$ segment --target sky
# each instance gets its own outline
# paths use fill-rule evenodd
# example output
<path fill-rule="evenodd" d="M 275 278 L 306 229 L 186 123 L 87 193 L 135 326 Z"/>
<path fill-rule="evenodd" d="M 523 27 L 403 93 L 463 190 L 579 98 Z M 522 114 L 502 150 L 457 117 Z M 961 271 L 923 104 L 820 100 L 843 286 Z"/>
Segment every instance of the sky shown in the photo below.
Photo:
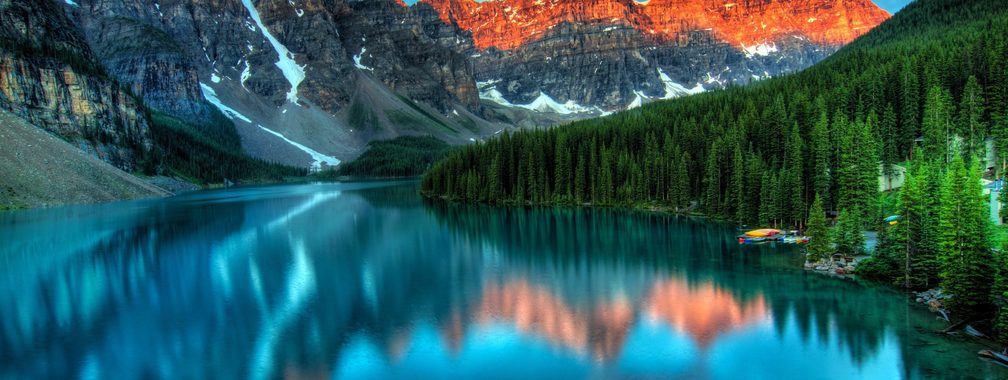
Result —
<path fill-rule="evenodd" d="M 876 4 L 891 13 L 895 13 L 906 5 L 913 0 L 873 0 Z M 413 4 L 418 0 L 404 0 L 408 4 Z"/>

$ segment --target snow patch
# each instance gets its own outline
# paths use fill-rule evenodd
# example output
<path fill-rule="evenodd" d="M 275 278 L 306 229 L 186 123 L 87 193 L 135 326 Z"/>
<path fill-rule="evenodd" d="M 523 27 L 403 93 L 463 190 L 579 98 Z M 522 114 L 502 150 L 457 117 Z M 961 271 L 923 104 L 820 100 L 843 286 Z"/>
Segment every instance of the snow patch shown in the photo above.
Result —
<path fill-rule="evenodd" d="M 493 81 L 477 82 L 477 86 L 480 90 L 480 98 L 486 100 L 508 107 L 516 107 L 541 112 L 552 112 L 565 115 L 577 113 L 593 112 L 595 109 L 582 106 L 571 100 L 564 103 L 559 103 L 547 94 L 541 91 L 538 97 L 529 104 L 514 104 L 503 97 L 503 94 L 495 87 L 501 80 L 491 80 Z"/>
<path fill-rule="evenodd" d="M 65 3 L 72 6 L 79 6 L 75 1 L 71 0 L 65 0 Z"/>
<path fill-rule="evenodd" d="M 339 165 L 341 161 L 331 156 L 328 156 L 321 153 L 301 144 L 291 140 L 279 133 L 260 125 L 256 125 L 261 129 L 273 135 L 282 139 L 291 145 L 303 151 L 311 156 L 314 161 L 312 164 L 312 170 L 317 172 L 321 170 L 323 162 L 324 163 L 329 166 L 334 167 Z"/>
<path fill-rule="evenodd" d="M 294 54 L 289 51 L 265 26 L 259 14 L 251 0 L 242 0 L 242 3 L 249 12 L 253 20 L 262 32 L 263 36 L 269 41 L 277 53 L 279 58 L 276 64 L 290 84 L 292 89 L 287 93 L 287 98 L 291 103 L 298 104 L 298 88 L 300 84 L 305 78 L 305 66 L 298 65 L 294 58 Z"/>
<path fill-rule="evenodd" d="M 211 75 L 211 81 L 216 84 L 221 82 L 221 78 L 215 73 Z"/>
<path fill-rule="evenodd" d="M 600 113 L 600 116 L 603 117 L 613 114 L 613 112 L 602 109 L 601 107 L 595 106 L 595 110 Z"/>
<path fill-rule="evenodd" d="M 253 122 L 247 117 L 238 112 L 232 108 L 224 104 L 218 97 L 214 89 L 204 83 L 200 83 L 203 95 L 205 99 L 216 107 L 227 117 L 232 120 L 238 119 L 251 124 Z"/>
<path fill-rule="evenodd" d="M 705 89 L 702 84 L 698 83 L 692 88 L 687 88 L 680 84 L 675 82 L 659 67 L 657 70 L 659 77 L 663 83 L 665 88 L 665 94 L 661 99 L 670 99 L 686 95 L 693 95 L 701 93 L 705 91 Z"/>
<path fill-rule="evenodd" d="M 241 74 L 240 81 L 241 86 L 247 90 L 246 86 L 245 85 L 246 81 L 251 77 L 250 65 L 248 61 L 246 59 L 245 64 L 245 66 Z"/>
<path fill-rule="evenodd" d="M 770 45 L 765 43 L 761 43 L 753 46 L 747 46 L 744 44 L 742 44 L 742 49 L 745 54 L 747 58 L 751 58 L 755 56 L 767 56 L 778 51 L 776 44 Z"/>
<path fill-rule="evenodd" d="M 371 67 L 370 67 L 363 65 L 361 61 L 363 56 L 366 52 L 367 51 L 366 47 L 362 47 L 362 48 L 361 52 L 357 55 L 353 56 L 353 60 L 355 64 L 355 65 L 358 69 L 365 70 L 373 71 L 375 70 Z"/>
<path fill-rule="evenodd" d="M 643 100 L 648 97 L 646 97 L 646 95 L 639 91 L 634 91 L 635 97 L 634 99 L 627 107 L 628 110 L 637 108 L 643 105 Z"/>

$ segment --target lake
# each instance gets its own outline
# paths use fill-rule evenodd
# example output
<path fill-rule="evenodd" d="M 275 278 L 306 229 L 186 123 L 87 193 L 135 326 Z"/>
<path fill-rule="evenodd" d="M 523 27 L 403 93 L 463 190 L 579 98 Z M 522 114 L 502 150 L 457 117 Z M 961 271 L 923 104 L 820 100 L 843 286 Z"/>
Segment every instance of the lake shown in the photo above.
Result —
<path fill-rule="evenodd" d="M 693 219 L 622 211 L 557 208 L 501 208 L 447 204 L 420 199 L 416 182 L 369 183 L 286 185 L 198 192 L 166 199 L 0 213 L 0 378 L 124 379 L 240 378 L 244 379 L 515 378 L 868 379 L 943 377 L 1007 378 L 1006 368 L 977 359 L 978 343 L 934 333 L 945 325 L 903 293 L 888 288 L 803 272 L 801 251 L 791 246 L 739 246 L 736 227 Z"/>

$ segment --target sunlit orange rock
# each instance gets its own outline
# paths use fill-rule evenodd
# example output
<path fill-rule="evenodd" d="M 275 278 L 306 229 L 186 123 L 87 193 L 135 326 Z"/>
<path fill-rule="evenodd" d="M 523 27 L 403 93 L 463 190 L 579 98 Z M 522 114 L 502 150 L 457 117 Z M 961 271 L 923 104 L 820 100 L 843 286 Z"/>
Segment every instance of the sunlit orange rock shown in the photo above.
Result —
<path fill-rule="evenodd" d="M 649 318 L 666 322 L 678 331 L 685 332 L 693 338 L 701 348 L 706 348 L 720 335 L 755 323 L 768 317 L 769 311 L 762 295 L 747 304 L 742 304 L 731 294 L 710 284 L 706 284 L 690 287 L 685 281 L 672 281 L 655 283 L 646 304 L 644 313 Z"/>
<path fill-rule="evenodd" d="M 846 44 L 887 19 L 890 15 L 869 0 L 772 0 L 762 1 L 740 0 L 500 0 L 481 2 L 472 0 L 421 0 L 435 7 L 444 22 L 455 23 L 461 28 L 472 32 L 478 49 L 494 48 L 509 50 L 543 37 L 555 26 L 564 22 L 595 23 L 630 26 L 657 40 L 682 42 L 686 31 L 709 30 L 720 38 L 737 47 L 771 43 L 785 36 L 799 36 L 820 44 Z"/>
<path fill-rule="evenodd" d="M 580 310 L 546 288 L 534 286 L 522 280 L 485 286 L 480 305 L 474 310 L 474 321 L 483 324 L 504 321 L 512 323 L 521 333 L 542 338 L 557 346 L 581 354 L 587 354 L 601 363 L 619 357 L 638 315 L 643 315 L 652 320 L 666 323 L 675 330 L 690 336 L 702 348 L 706 348 L 722 334 L 749 326 L 767 318 L 770 313 L 762 295 L 747 303 L 742 303 L 729 293 L 709 283 L 691 287 L 685 281 L 669 280 L 655 283 L 646 298 L 636 303 L 622 297 L 602 303 L 588 310 Z"/>

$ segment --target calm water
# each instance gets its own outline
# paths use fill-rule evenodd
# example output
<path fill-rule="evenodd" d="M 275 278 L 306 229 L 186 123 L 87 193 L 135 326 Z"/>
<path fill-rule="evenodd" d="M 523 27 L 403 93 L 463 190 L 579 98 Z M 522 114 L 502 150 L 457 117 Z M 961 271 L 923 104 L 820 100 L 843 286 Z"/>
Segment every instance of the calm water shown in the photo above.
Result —
<path fill-rule="evenodd" d="M 424 203 L 416 194 L 416 182 L 285 186 L 206 192 L 164 200 L 0 214 L 0 378 L 124 379 L 149 378 L 350 378 L 680 378 L 717 379 L 1007 377 L 1005 368 L 976 359 L 977 344 L 951 340 L 931 332 L 944 326 L 897 291 L 803 273 L 800 253 L 789 247 L 739 247 L 731 227 L 682 219 L 602 210 L 506 209 Z"/>

